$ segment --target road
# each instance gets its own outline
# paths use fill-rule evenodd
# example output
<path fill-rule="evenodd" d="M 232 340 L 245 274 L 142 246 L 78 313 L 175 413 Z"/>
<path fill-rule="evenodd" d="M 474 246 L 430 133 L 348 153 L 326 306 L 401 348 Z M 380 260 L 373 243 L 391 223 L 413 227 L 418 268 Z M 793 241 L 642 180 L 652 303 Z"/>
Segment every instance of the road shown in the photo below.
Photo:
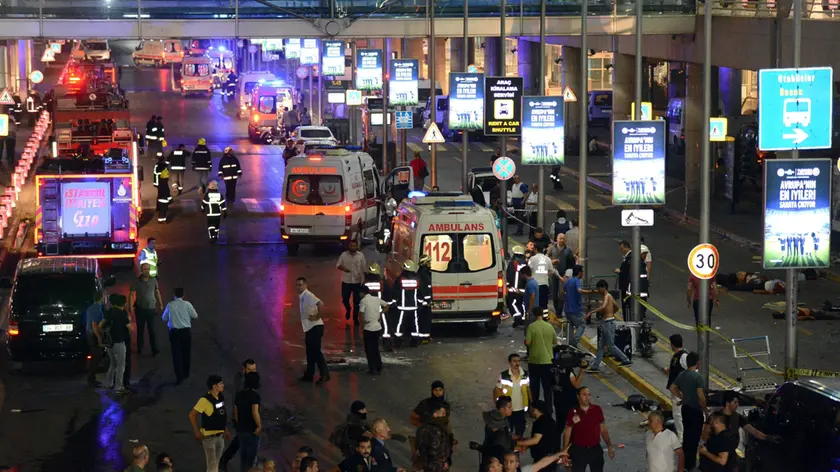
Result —
<path fill-rule="evenodd" d="M 171 224 L 159 225 L 148 210 L 140 236 L 157 238 L 160 258 L 160 280 L 165 300 L 171 298 L 174 287 L 183 287 L 200 314 L 194 326 L 192 377 L 176 387 L 163 323 L 157 323 L 159 356 L 132 355 L 132 378 L 136 392 L 125 398 L 115 398 L 106 392 L 85 387 L 84 376 L 56 366 L 46 366 L 20 375 L 1 370 L 7 396 L 0 415 L 0 463 L 21 464 L 24 471 L 91 471 L 122 470 L 134 444 L 147 444 L 153 453 L 170 452 L 181 470 L 199 470 L 204 460 L 201 446 L 194 441 L 186 415 L 205 390 L 205 378 L 211 374 L 222 374 L 231 390 L 233 376 L 243 359 L 256 358 L 263 380 L 262 394 L 267 410 L 289 409 L 303 424 L 304 432 L 286 437 L 270 431 L 263 439 L 261 455 L 284 462 L 293 457 L 293 451 L 306 443 L 330 467 L 340 461 L 338 451 L 327 443 L 329 434 L 345 417 L 353 400 L 366 401 L 372 417 L 387 417 L 395 433 L 412 434 L 407 418 L 416 402 L 427 395 L 432 380 L 444 380 L 453 409 L 454 430 L 461 443 L 454 456 L 455 470 L 475 470 L 478 457 L 465 444 L 483 438 L 482 411 L 491 408 L 491 390 L 511 351 L 523 351 L 522 332 L 504 324 L 496 335 L 486 335 L 481 326 L 457 326 L 434 330 L 431 345 L 400 350 L 385 356 L 386 372 L 380 377 L 367 376 L 359 329 L 344 322 L 339 289 L 340 273 L 333 268 L 341 248 L 303 248 L 293 259 L 279 241 L 275 203 L 282 195 L 283 162 L 278 148 L 250 145 L 245 138 L 245 123 L 235 119 L 235 109 L 217 97 L 185 100 L 171 90 L 168 70 L 126 68 L 122 85 L 129 95 L 134 124 L 141 128 L 152 114 L 163 115 L 169 144 L 193 146 L 199 137 L 206 137 L 211 146 L 235 145 L 244 170 L 235 207 L 222 226 L 222 241 L 216 247 L 207 244 L 203 218 L 198 212 L 194 175 L 189 175 L 184 195 L 176 197 Z M 325 350 L 335 372 L 324 387 L 298 383 L 305 357 L 293 279 L 307 276 L 312 289 L 326 304 Z M 639 426 L 640 416 L 623 408 L 604 408 L 614 441 L 626 445 L 606 470 L 644 470 L 643 434 Z M 602 380 L 591 378 L 585 382 L 594 392 L 596 402 L 604 406 L 620 403 L 634 389 L 614 374 Z M 456 185 L 456 151 L 441 152 L 442 188 Z M 151 181 L 152 159 L 143 158 L 146 180 L 141 187 L 145 209 L 151 210 L 155 196 Z M 396 463 L 409 463 L 408 445 L 394 442 L 391 446 Z M 126 294 L 134 273 L 123 270 L 113 291 Z M 469 157 L 484 162 L 489 154 L 478 150 Z M 368 260 L 382 258 L 366 248 Z"/>

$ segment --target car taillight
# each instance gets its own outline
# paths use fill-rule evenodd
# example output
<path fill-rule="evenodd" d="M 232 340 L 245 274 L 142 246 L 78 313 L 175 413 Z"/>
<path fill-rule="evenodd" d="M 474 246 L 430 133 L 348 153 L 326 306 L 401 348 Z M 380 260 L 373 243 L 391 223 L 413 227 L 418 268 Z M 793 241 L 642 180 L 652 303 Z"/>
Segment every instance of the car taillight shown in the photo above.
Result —
<path fill-rule="evenodd" d="M 254 123 L 258 123 L 260 119 L 260 116 L 258 114 L 254 114 L 252 120 Z"/>
<path fill-rule="evenodd" d="M 352 214 L 351 209 L 352 209 L 350 205 L 346 205 L 344 209 L 345 209 L 345 227 L 349 229 L 352 224 Z"/>
<path fill-rule="evenodd" d="M 10 321 L 9 323 L 8 334 L 10 336 L 16 336 L 20 334 L 18 322 L 14 321 Z"/>
<path fill-rule="evenodd" d="M 135 229 L 131 229 L 129 234 L 131 242 L 132 241 L 136 241 L 136 231 Z"/>
<path fill-rule="evenodd" d="M 504 300 L 505 292 L 505 287 L 504 274 L 501 270 L 497 274 L 497 291 L 498 301 L 501 302 Z"/>

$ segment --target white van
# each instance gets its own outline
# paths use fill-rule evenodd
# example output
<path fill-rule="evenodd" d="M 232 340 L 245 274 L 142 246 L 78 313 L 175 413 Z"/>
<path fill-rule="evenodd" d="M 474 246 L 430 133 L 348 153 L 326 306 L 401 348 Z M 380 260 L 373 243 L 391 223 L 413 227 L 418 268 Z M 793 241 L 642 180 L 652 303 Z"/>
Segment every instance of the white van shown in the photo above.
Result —
<path fill-rule="evenodd" d="M 289 159 L 285 165 L 284 190 L 281 206 L 280 233 L 291 255 L 296 255 L 301 243 L 322 244 L 342 243 L 362 237 L 373 237 L 378 229 L 380 220 L 378 198 L 380 194 L 379 173 L 371 156 L 354 148 L 334 148 L 330 149 L 319 149 Z"/>
<path fill-rule="evenodd" d="M 483 322 L 489 332 L 497 331 L 505 306 L 504 260 L 501 236 L 496 226 L 494 213 L 475 204 L 469 196 L 456 193 L 439 192 L 408 198 L 398 208 L 394 223 L 393 243 L 385 264 L 385 279 L 390 286 L 400 274 L 403 263 L 407 260 L 419 261 L 422 254 L 431 256 L 432 286 L 432 323 L 466 323 Z"/>
<path fill-rule="evenodd" d="M 189 94 L 203 94 L 211 98 L 213 94 L 212 59 L 206 56 L 188 56 L 183 59 L 181 70 L 181 80 L 180 87 L 182 96 L 185 97 Z"/>
<path fill-rule="evenodd" d="M 272 73 L 265 71 L 256 71 L 254 72 L 246 72 L 242 73 L 238 80 L 237 90 L 239 106 L 237 112 L 238 119 L 247 119 L 250 115 L 251 96 L 254 88 L 261 83 L 271 82 L 277 79 Z"/>
<path fill-rule="evenodd" d="M 133 62 L 138 66 L 143 65 L 160 66 L 170 64 L 180 64 L 184 56 L 184 51 L 182 43 L 178 40 L 149 40 L 140 42 L 132 54 Z"/>
<path fill-rule="evenodd" d="M 109 45 L 108 40 L 104 39 L 85 40 L 83 45 L 86 59 L 90 61 L 110 61 L 111 57 L 111 51 Z"/>
<path fill-rule="evenodd" d="M 669 102 L 666 114 L 666 119 L 668 130 L 668 145 L 672 151 L 679 152 L 684 152 L 685 146 L 685 113 L 686 103 L 685 98 L 672 98 Z"/>

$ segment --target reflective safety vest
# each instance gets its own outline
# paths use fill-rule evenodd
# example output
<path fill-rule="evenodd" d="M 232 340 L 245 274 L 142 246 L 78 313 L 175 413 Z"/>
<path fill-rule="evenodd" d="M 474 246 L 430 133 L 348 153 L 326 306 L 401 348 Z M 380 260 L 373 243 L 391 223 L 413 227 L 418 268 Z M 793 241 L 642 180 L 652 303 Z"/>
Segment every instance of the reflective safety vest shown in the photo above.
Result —
<path fill-rule="evenodd" d="M 226 201 L 218 190 L 209 190 L 205 195 L 202 201 L 202 208 L 207 217 L 214 217 L 221 216 L 226 210 Z"/>
<path fill-rule="evenodd" d="M 26 98 L 26 104 L 27 112 L 31 113 L 35 113 L 37 110 L 37 106 L 35 103 L 34 97 L 30 96 Z"/>
<path fill-rule="evenodd" d="M 144 248 L 141 252 L 141 256 L 140 260 L 141 264 L 146 262 L 150 267 L 150 277 L 156 277 L 157 273 L 158 257 L 155 250 L 151 250 L 148 248 Z"/>
<path fill-rule="evenodd" d="M 394 290 L 394 297 L 391 303 L 399 303 L 396 309 L 403 311 L 415 311 L 419 309 L 420 303 L 418 296 L 419 282 L 415 273 L 406 273 L 404 279 L 402 275 L 395 281 Z"/>
<path fill-rule="evenodd" d="M 530 386 L 530 379 L 526 370 L 520 368 L 519 387 L 521 391 L 524 410 L 527 410 L 529 405 L 528 398 Z M 501 372 L 499 381 L 502 395 L 507 396 L 511 396 L 512 390 L 515 386 L 509 369 Z"/>

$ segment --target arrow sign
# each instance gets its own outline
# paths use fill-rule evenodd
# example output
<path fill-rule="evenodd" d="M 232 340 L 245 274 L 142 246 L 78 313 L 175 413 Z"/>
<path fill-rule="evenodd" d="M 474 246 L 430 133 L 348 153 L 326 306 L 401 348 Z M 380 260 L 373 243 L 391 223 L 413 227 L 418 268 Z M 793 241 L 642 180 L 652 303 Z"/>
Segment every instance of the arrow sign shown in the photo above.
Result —
<path fill-rule="evenodd" d="M 428 128 L 422 142 L 428 144 L 440 144 L 445 142 L 444 138 L 435 122 L 432 122 Z"/>
<path fill-rule="evenodd" d="M 564 102 L 576 102 L 577 100 L 576 96 L 572 90 L 568 85 L 564 90 L 563 92 L 563 96 Z"/>
<path fill-rule="evenodd" d="M 15 104 L 14 99 L 13 99 L 11 94 L 7 88 L 4 88 L 0 94 L 0 105 L 13 105 Z"/>
<path fill-rule="evenodd" d="M 793 145 L 797 145 L 801 143 L 810 136 L 804 131 L 800 128 L 794 128 L 793 133 L 787 133 L 782 136 L 784 140 L 785 139 L 793 140 Z"/>

